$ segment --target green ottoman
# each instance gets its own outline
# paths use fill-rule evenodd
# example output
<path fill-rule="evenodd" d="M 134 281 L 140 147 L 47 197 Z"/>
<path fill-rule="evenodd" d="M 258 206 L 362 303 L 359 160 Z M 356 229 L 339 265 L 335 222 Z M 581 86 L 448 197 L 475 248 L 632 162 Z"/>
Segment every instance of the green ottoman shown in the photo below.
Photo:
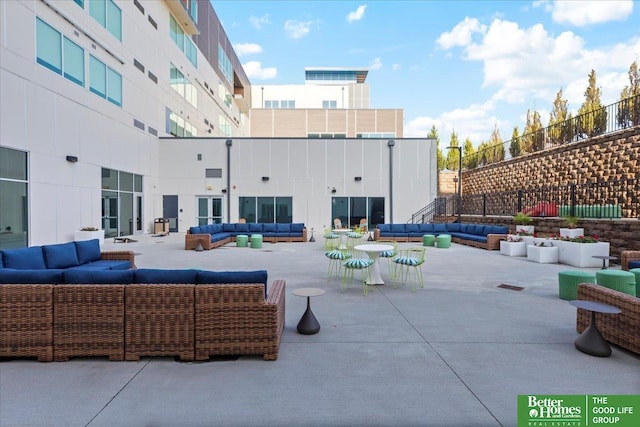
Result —
<path fill-rule="evenodd" d="M 437 249 L 438 248 L 449 248 L 451 245 L 451 236 L 447 234 L 440 234 L 442 235 L 438 235 L 435 239 Z"/>
<path fill-rule="evenodd" d="M 246 235 L 237 235 L 236 237 L 236 241 L 237 247 L 247 247 L 248 245 L 248 236 Z"/>
<path fill-rule="evenodd" d="M 264 237 L 260 234 L 252 234 L 250 238 L 251 244 L 251 248 L 262 248 L 263 238 Z"/>
<path fill-rule="evenodd" d="M 640 268 L 635 268 L 628 271 L 632 273 L 635 275 L 636 296 L 636 297 L 640 297 Z"/>
<path fill-rule="evenodd" d="M 636 294 L 636 289 L 635 274 L 628 271 L 616 270 L 600 270 L 596 272 L 596 283 L 602 286 L 635 296 Z"/>
<path fill-rule="evenodd" d="M 423 242 L 423 246 L 434 246 L 435 242 L 435 237 L 434 235 L 426 234 L 425 236 L 424 234 L 422 238 Z"/>
<path fill-rule="evenodd" d="M 595 275 L 589 272 L 579 271 L 562 271 L 558 273 L 559 285 L 559 298 L 566 300 L 577 300 L 577 288 L 579 283 L 595 283 Z"/>

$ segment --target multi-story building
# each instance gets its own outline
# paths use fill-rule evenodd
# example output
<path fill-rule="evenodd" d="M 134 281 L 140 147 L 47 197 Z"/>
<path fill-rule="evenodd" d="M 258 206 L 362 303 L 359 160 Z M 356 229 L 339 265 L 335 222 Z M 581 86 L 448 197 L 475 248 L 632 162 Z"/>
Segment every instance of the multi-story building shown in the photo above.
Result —
<path fill-rule="evenodd" d="M 263 139 L 260 114 L 278 114 L 284 109 L 251 108 L 263 92 L 250 84 L 209 0 L 68 0 L 0 1 L 0 232 L 0 248 L 70 241 L 76 230 L 84 226 L 102 227 L 109 237 L 153 232 L 154 218 L 169 217 L 172 230 L 184 231 L 188 226 L 205 221 L 234 221 L 241 216 L 278 222 L 295 221 L 319 228 L 340 212 L 352 219 L 363 213 L 375 220 L 404 219 L 436 196 L 435 142 L 424 139 L 402 139 L 402 110 L 394 110 L 394 125 L 388 125 L 384 110 L 369 110 L 367 88 L 360 83 L 344 85 L 349 105 L 312 106 L 295 112 L 326 114 L 327 128 L 302 126 L 298 118 L 277 123 L 277 134 Z M 327 88 L 326 101 L 337 101 L 335 87 Z M 363 139 L 384 134 L 385 139 Z"/>

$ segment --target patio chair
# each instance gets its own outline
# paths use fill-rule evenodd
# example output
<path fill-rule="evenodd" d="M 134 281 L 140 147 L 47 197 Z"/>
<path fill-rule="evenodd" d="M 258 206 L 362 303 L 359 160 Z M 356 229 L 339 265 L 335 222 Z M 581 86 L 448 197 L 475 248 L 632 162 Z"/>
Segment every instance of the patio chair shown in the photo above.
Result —
<path fill-rule="evenodd" d="M 400 280 L 402 280 L 402 284 L 405 285 L 409 277 L 410 271 L 413 276 L 413 281 L 412 291 L 415 292 L 418 285 L 422 288 L 424 287 L 422 271 L 422 264 L 424 263 L 426 248 L 424 247 L 415 247 L 400 251 L 399 251 L 398 256 L 392 260 L 396 265 L 394 272 L 394 287 L 397 287 Z"/>
<path fill-rule="evenodd" d="M 329 264 L 327 274 L 327 281 L 331 278 L 333 272 L 336 276 L 340 276 L 342 269 L 342 264 L 347 260 L 352 257 L 351 253 L 345 250 L 334 249 L 329 251 L 325 252 L 325 256 L 329 259 Z"/>
<path fill-rule="evenodd" d="M 350 288 L 354 278 L 355 271 L 359 271 L 362 273 L 363 293 L 366 297 L 368 294 L 368 289 L 367 280 L 370 280 L 370 276 L 369 267 L 375 262 L 360 251 L 354 251 L 352 257 L 343 262 L 342 266 L 343 268 L 343 275 L 342 279 L 341 292 L 344 292 L 345 288 Z"/>
<path fill-rule="evenodd" d="M 347 250 L 351 252 L 353 255 L 354 248 L 361 240 L 364 235 L 363 234 L 356 231 L 351 231 L 346 234 L 347 238 L 346 247 L 347 245 Z"/>
<path fill-rule="evenodd" d="M 393 246 L 393 250 L 381 252 L 379 256 L 381 258 L 386 258 L 388 261 L 389 271 L 392 278 L 394 277 L 395 273 L 395 268 L 396 264 L 392 260 L 396 257 L 398 252 L 397 249 L 398 243 L 394 240 L 385 240 L 384 239 L 376 241 L 376 243 Z"/>
<path fill-rule="evenodd" d="M 342 229 L 343 228 L 341 220 L 338 218 L 336 218 L 333 220 L 334 228 L 338 229 Z"/>
<path fill-rule="evenodd" d="M 325 240 L 324 243 L 325 250 L 328 251 L 334 250 L 338 248 L 340 241 L 340 237 L 337 233 L 333 233 L 331 229 L 326 229 L 324 230 L 324 234 L 323 236 Z"/>

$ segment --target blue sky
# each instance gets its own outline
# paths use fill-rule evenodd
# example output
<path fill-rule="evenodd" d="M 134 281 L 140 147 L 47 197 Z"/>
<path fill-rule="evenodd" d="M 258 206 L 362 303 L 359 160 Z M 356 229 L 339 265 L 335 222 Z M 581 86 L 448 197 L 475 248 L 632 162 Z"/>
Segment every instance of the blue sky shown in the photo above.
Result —
<path fill-rule="evenodd" d="M 595 69 L 604 104 L 616 103 L 623 87 L 629 84 L 628 71 L 632 61 L 640 61 L 640 9 L 631 1 L 373 1 L 212 1 L 213 5 L 250 79 L 253 84 L 303 84 L 305 67 L 369 67 L 368 82 L 371 87 L 371 108 L 401 108 L 405 110 L 405 137 L 424 137 L 435 124 L 442 142 L 448 142 L 453 129 L 461 141 L 468 137 L 476 146 L 488 138 L 496 125 L 504 140 L 509 140 L 515 125 L 523 131 L 527 109 L 537 109 L 545 126 L 557 92 L 562 89 L 570 110 L 575 113 L 583 102 L 590 71 Z"/>

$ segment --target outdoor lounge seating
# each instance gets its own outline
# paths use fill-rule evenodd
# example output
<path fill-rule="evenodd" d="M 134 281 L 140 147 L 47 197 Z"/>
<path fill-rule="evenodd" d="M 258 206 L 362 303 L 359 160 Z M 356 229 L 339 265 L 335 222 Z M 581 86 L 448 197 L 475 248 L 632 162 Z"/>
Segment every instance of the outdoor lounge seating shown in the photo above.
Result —
<path fill-rule="evenodd" d="M 578 287 L 578 299 L 603 303 L 611 305 L 620 309 L 622 313 L 616 314 L 610 314 L 596 313 L 597 325 L 604 339 L 614 344 L 631 351 L 640 354 L 640 298 L 595 284 L 581 283 Z M 585 310 L 577 309 L 577 332 L 582 333 L 590 324 L 591 313 Z"/>
<path fill-rule="evenodd" d="M 185 250 L 193 250 L 197 248 L 199 243 L 205 250 L 213 249 L 231 242 L 235 242 L 238 235 L 262 235 L 264 242 L 307 242 L 307 231 L 304 223 L 226 223 L 224 224 L 212 224 L 190 227 L 185 236 Z"/>
<path fill-rule="evenodd" d="M 624 270 L 628 270 L 636 268 L 640 268 L 640 251 L 621 251 L 621 268 Z"/>
<path fill-rule="evenodd" d="M 276 360 L 284 326 L 285 282 L 277 279 L 267 288 L 267 271 L 222 271 L 141 269 L 136 270 L 67 270 L 45 283 L 40 275 L 34 275 L 31 282 L 0 284 L 0 357 L 29 357 L 44 361 L 63 361 L 73 357 L 106 356 L 113 360 L 138 360 L 143 356 L 177 356 L 184 360 L 205 360 L 214 355 L 239 355 L 260 354 L 266 360 Z"/>
<path fill-rule="evenodd" d="M 391 239 L 401 242 L 423 242 L 422 238 L 426 234 L 432 235 L 436 237 L 441 234 L 447 234 L 451 236 L 453 242 L 464 244 L 491 250 L 499 250 L 500 240 L 506 240 L 508 233 L 508 227 L 502 226 L 476 224 L 456 223 L 425 223 L 423 224 L 378 224 L 374 232 L 374 238 L 376 241 L 380 239 Z"/>

